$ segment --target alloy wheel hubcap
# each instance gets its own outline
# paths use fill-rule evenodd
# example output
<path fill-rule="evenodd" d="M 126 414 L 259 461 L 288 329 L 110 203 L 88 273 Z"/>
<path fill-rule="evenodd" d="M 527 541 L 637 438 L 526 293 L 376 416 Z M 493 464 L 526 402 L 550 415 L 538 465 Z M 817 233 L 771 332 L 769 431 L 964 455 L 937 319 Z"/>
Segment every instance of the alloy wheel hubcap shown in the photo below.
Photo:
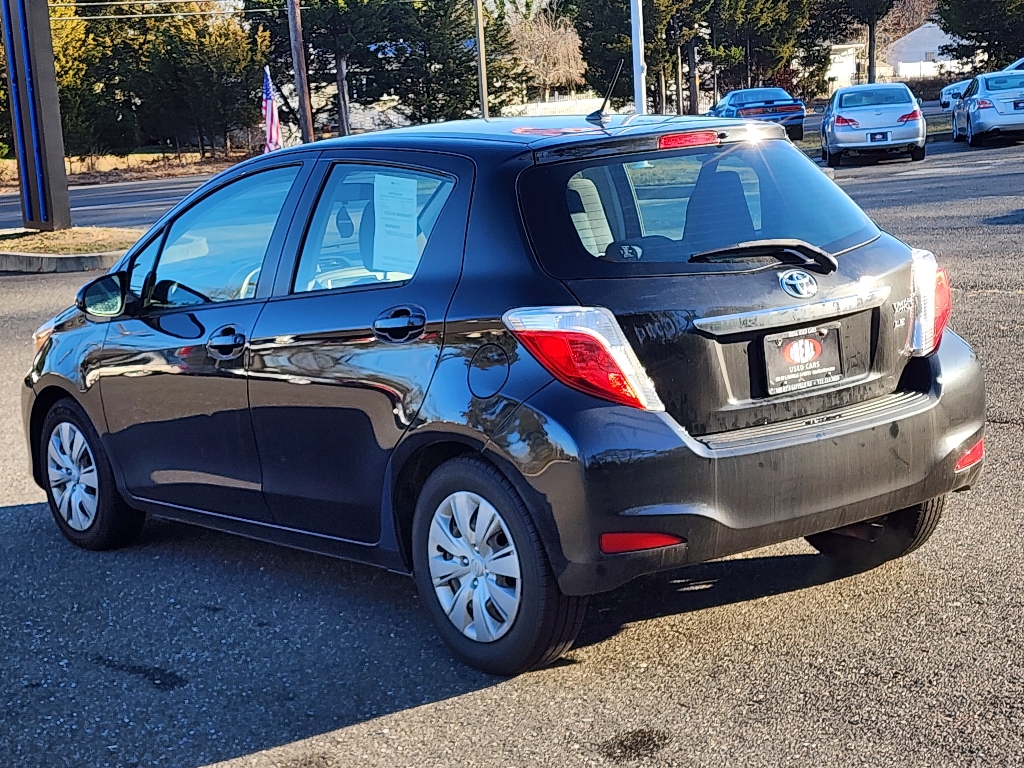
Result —
<path fill-rule="evenodd" d="M 506 523 L 496 509 L 483 497 L 467 491 L 460 491 L 449 496 L 439 505 L 432 518 L 428 538 L 428 555 L 431 580 L 439 602 L 449 619 L 464 636 L 479 642 L 493 642 L 506 634 L 514 622 L 521 600 L 521 574 L 518 553 Z"/>
<path fill-rule="evenodd" d="M 98 503 L 98 476 L 93 454 L 84 435 L 76 426 L 68 422 L 61 422 L 54 427 L 49 439 L 47 449 L 47 468 L 48 480 L 53 499 L 61 516 L 70 528 L 77 531 L 86 531 L 95 520 Z"/>

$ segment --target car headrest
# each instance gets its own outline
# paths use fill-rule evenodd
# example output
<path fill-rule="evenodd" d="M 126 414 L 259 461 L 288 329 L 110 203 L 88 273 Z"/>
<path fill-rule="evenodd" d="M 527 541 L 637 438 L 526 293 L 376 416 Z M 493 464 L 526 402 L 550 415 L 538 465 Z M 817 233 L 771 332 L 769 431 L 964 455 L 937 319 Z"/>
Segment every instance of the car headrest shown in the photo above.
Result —
<path fill-rule="evenodd" d="M 709 164 L 702 168 L 687 205 L 683 239 L 694 253 L 727 246 L 755 239 L 755 232 L 739 172 L 719 169 L 717 164 Z"/>

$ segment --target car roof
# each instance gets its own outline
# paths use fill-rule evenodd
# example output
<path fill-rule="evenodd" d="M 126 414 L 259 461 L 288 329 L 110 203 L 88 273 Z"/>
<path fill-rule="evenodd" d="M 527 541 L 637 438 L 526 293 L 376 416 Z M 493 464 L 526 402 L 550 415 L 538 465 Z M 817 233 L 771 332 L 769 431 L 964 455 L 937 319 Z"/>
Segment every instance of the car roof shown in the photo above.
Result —
<path fill-rule="evenodd" d="M 841 93 L 852 92 L 861 90 L 876 89 L 901 89 L 910 90 L 904 83 L 876 83 L 862 84 L 847 86 L 841 88 L 836 91 Z"/>
<path fill-rule="evenodd" d="M 1008 65 L 1003 71 L 1012 71 L 1024 69 L 1024 58 L 1021 58 L 1016 61 Z"/>
<path fill-rule="evenodd" d="M 652 115 L 607 115 L 607 124 L 600 126 L 588 122 L 583 114 L 562 116 L 518 117 L 462 120 L 423 124 L 319 141 L 312 145 L 322 150 L 356 147 L 408 147 L 412 142 L 421 146 L 423 142 L 444 144 L 453 148 L 484 144 L 504 144 L 511 150 L 544 150 L 562 146 L 614 139 L 628 139 L 681 131 L 717 128 L 734 128 L 751 123 L 743 120 L 698 116 Z"/>

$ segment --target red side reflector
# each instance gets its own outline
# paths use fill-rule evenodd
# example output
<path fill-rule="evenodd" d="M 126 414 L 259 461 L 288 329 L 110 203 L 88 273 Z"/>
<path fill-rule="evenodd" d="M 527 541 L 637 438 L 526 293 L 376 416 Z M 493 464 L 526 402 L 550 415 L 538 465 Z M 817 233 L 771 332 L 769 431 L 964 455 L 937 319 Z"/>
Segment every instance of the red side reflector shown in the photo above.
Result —
<path fill-rule="evenodd" d="M 700 146 L 716 145 L 720 142 L 716 131 L 694 131 L 692 132 L 673 134 L 666 134 L 659 137 L 658 145 L 659 149 L 673 149 Z"/>
<path fill-rule="evenodd" d="M 615 533 L 603 533 L 600 538 L 600 551 L 605 554 L 612 554 L 653 549 L 675 545 L 685 542 L 683 538 L 671 534 L 642 532 L 619 532 Z"/>
<path fill-rule="evenodd" d="M 958 461 L 955 467 L 956 472 L 962 471 L 974 466 L 984 459 L 984 439 L 982 438 L 964 453 Z"/>

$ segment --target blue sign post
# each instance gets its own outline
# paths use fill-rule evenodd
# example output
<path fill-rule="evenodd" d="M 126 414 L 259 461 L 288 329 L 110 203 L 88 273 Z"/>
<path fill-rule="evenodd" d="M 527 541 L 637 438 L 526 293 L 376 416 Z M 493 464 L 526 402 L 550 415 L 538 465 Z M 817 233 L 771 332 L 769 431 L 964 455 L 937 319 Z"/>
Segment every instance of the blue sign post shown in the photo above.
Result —
<path fill-rule="evenodd" d="M 0 0 L 0 19 L 6 56 L 15 150 L 18 165 L 23 221 L 25 228 L 44 230 L 64 229 L 71 227 L 71 222 L 64 157 L 64 149 L 47 0 Z"/>

